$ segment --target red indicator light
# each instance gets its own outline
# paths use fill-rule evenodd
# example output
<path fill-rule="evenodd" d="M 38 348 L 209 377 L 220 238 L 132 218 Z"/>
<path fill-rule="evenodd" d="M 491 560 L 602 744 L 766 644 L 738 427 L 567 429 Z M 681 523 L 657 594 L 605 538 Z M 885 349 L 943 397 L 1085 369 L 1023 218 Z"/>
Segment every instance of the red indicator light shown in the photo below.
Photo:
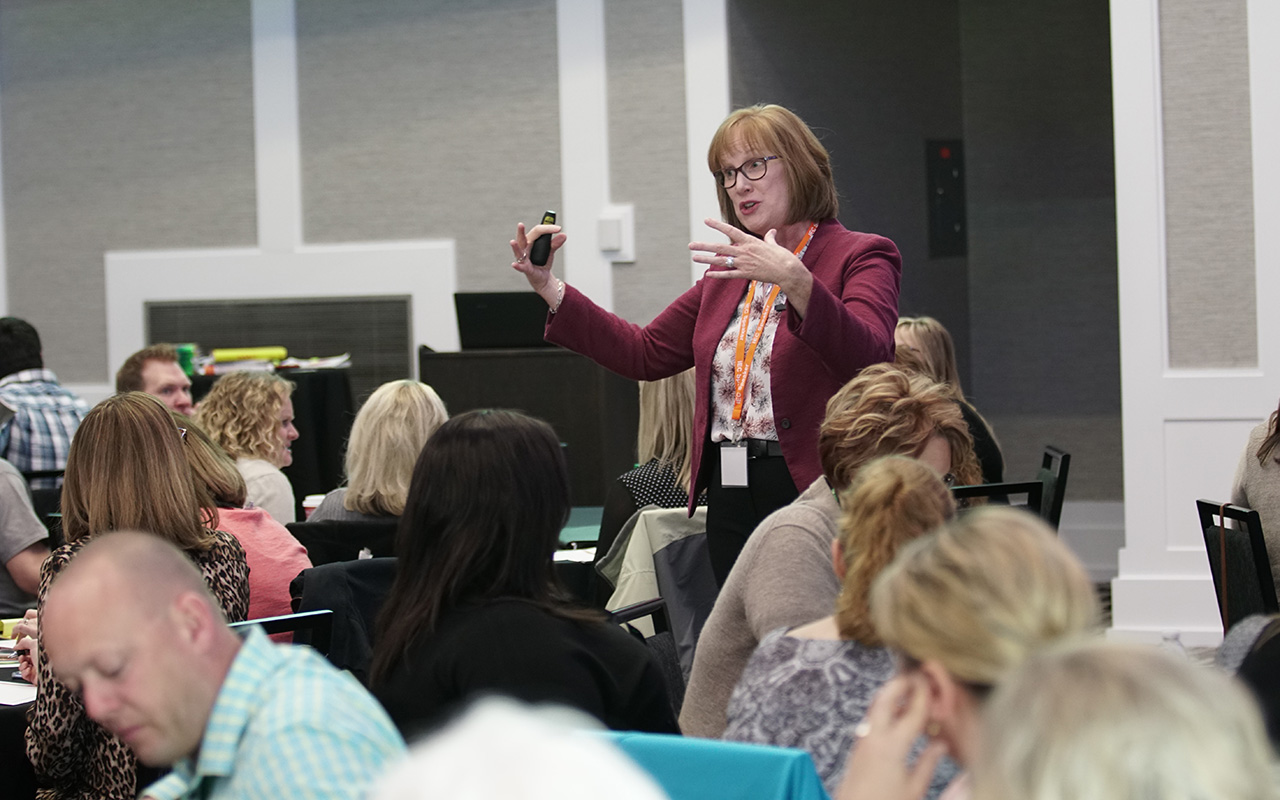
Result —
<path fill-rule="evenodd" d="M 951 156 L 951 151 L 949 147 L 944 146 L 940 148 L 939 153 L 940 158 L 945 159 L 949 159 Z"/>

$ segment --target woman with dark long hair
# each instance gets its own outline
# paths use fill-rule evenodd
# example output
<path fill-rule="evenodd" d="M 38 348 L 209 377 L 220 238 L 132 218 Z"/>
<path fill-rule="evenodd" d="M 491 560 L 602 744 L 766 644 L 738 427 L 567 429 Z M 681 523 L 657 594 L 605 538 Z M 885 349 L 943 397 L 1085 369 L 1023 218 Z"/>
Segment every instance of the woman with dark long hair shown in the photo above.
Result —
<path fill-rule="evenodd" d="M 471 411 L 449 420 L 428 440 L 416 464 L 397 536 L 397 575 L 380 616 L 371 670 L 371 688 L 404 734 L 423 729 L 476 695 L 497 693 L 532 702 L 558 702 L 586 711 L 612 728 L 670 732 L 677 730 L 660 672 L 643 645 L 595 611 L 576 606 L 556 581 L 551 560 L 570 509 L 567 471 L 557 435 L 546 423 L 509 410 Z"/>

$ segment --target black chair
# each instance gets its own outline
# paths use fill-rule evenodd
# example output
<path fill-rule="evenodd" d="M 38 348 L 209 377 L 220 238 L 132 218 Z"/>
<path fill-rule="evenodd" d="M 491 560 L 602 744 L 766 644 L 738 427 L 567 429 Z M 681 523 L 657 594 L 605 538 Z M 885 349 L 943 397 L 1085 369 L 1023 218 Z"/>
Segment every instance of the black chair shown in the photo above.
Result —
<path fill-rule="evenodd" d="M 368 550 L 374 558 L 395 556 L 394 541 L 399 518 L 388 518 L 384 520 L 353 521 L 337 520 L 287 523 L 286 527 L 307 550 L 309 558 L 314 566 L 359 559 L 362 550 Z"/>
<path fill-rule="evenodd" d="M 609 622 L 613 624 L 625 624 L 644 617 L 651 617 L 656 634 L 643 640 L 658 666 L 665 684 L 674 716 L 678 719 L 682 706 L 687 681 L 687 677 L 681 665 L 675 640 L 667 614 L 666 604 L 664 598 L 656 598 L 626 606 L 609 613 Z M 634 628 L 627 627 L 635 636 L 641 636 Z"/>
<path fill-rule="evenodd" d="M 1036 478 L 1044 484 L 1044 495 L 1041 514 L 1052 527 L 1058 529 L 1064 500 L 1071 457 L 1070 453 L 1048 444 L 1044 449 L 1041 466 Z"/>
<path fill-rule="evenodd" d="M 395 577 L 396 559 L 391 557 L 334 562 L 304 570 L 290 583 L 290 593 L 295 611 L 302 612 L 326 608 L 334 613 L 331 646 L 327 653 L 328 660 L 337 667 L 348 671 L 367 685 L 368 669 L 373 650 L 376 621 Z"/>
<path fill-rule="evenodd" d="M 1209 564 L 1217 595 L 1224 633 L 1241 619 L 1254 614 L 1273 614 L 1280 611 L 1259 515 L 1251 509 L 1199 499 L 1196 504 Z M 1226 527 L 1226 520 L 1233 520 L 1237 527 Z M 1214 523 L 1217 516 L 1221 524 Z"/>
<path fill-rule="evenodd" d="M 292 614 L 248 620 L 229 624 L 232 629 L 250 626 L 260 626 L 269 635 L 288 633 L 294 633 L 294 644 L 308 644 L 322 655 L 328 655 L 332 636 L 333 612 L 329 610 L 316 610 Z"/>
<path fill-rule="evenodd" d="M 1038 480 L 1020 482 L 1004 482 L 952 487 L 951 493 L 961 506 L 969 505 L 966 500 L 980 498 L 1005 503 L 1010 495 L 1016 496 L 1025 494 L 1027 499 L 1024 506 L 1016 506 L 1041 515 L 1044 484 Z"/>
<path fill-rule="evenodd" d="M 33 482 L 47 483 L 50 478 L 62 478 L 64 470 L 25 471 L 22 474 L 27 483 L 33 510 L 50 535 L 49 545 L 51 550 L 64 543 L 61 531 L 61 519 L 60 508 L 61 488 L 57 486 L 32 487 Z"/>

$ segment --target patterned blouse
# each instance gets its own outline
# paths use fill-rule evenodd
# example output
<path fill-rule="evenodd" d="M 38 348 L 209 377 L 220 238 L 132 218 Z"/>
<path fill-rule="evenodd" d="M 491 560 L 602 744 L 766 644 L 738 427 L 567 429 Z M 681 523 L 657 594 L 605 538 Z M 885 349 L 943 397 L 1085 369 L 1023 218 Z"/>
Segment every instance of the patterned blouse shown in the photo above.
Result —
<path fill-rule="evenodd" d="M 38 800 L 132 800 L 136 797 L 137 760 L 126 744 L 89 719 L 79 698 L 53 677 L 46 667 L 39 672 L 37 699 L 29 713 L 26 737 L 27 751 L 40 783 L 52 787 L 37 791 Z M 221 531 L 214 531 L 215 542 L 208 551 L 188 553 L 199 568 L 212 593 L 220 602 L 229 622 L 246 620 L 249 603 L 248 569 L 243 548 L 233 536 Z M 38 598 L 39 609 L 43 610 L 49 587 L 54 578 L 88 542 L 87 538 L 63 545 L 53 551 L 42 566 Z"/>
<path fill-rule="evenodd" d="M 710 441 L 735 441 L 748 438 L 778 440 L 773 413 L 770 380 L 771 349 L 778 323 L 782 316 L 776 309 L 770 312 L 748 373 L 742 416 L 739 420 L 732 420 L 735 393 L 734 378 L 738 332 L 742 315 L 741 302 L 716 348 L 711 371 L 712 422 L 710 432 Z M 773 288 L 772 284 L 760 283 L 753 295 L 744 351 L 749 348 L 764 312 L 766 302 Z M 785 303 L 785 295 L 780 292 L 774 306 Z"/>
<path fill-rule="evenodd" d="M 795 638 L 787 635 L 787 628 L 778 628 L 766 635 L 751 658 L 732 695 L 727 711 L 728 723 L 722 738 L 726 740 L 798 748 L 809 752 L 828 792 L 834 795 L 842 777 L 848 753 L 853 745 L 853 729 L 863 718 L 875 694 L 895 673 L 893 658 L 885 647 L 869 647 L 855 641 Z M 950 759 L 942 759 L 926 797 L 936 799 L 958 771 Z"/>

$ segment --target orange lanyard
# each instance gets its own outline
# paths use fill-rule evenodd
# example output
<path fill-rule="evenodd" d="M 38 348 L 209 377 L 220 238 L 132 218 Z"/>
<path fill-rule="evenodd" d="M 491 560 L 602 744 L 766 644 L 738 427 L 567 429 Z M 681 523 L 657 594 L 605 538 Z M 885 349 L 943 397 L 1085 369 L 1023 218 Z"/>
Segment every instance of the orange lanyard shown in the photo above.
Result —
<path fill-rule="evenodd" d="M 740 320 L 735 352 L 734 384 L 735 390 L 732 419 L 736 421 L 741 419 L 745 397 L 746 382 L 759 343 L 762 337 L 769 317 L 781 288 L 775 285 L 766 300 L 761 319 L 752 338 L 749 349 L 745 348 L 752 302 L 759 281 L 751 280 L 745 299 Z M 818 226 L 813 222 L 793 253 L 799 258 L 803 257 Z"/>

